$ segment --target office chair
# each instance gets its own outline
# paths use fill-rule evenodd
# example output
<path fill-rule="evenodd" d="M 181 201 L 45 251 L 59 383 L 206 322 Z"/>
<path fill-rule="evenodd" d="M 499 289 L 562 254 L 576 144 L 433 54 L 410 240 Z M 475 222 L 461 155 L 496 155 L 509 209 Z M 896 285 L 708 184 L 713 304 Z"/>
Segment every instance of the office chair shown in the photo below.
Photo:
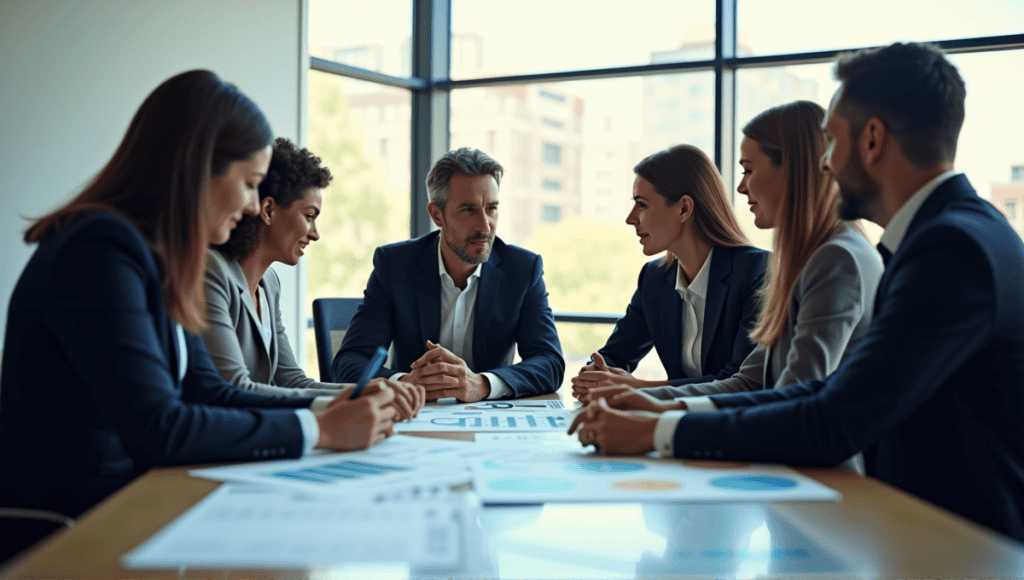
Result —
<path fill-rule="evenodd" d="M 321 382 L 334 382 L 332 375 L 331 366 L 334 356 L 340 347 L 350 322 L 357 309 L 362 302 L 362 298 L 321 298 L 313 301 L 313 317 L 317 356 Z"/>
<path fill-rule="evenodd" d="M 74 519 L 53 511 L 33 509 L 0 507 L 0 537 L 5 538 L 0 544 L 0 569 L 13 563 L 16 557 L 38 542 L 58 529 L 69 529 L 75 526 Z"/>

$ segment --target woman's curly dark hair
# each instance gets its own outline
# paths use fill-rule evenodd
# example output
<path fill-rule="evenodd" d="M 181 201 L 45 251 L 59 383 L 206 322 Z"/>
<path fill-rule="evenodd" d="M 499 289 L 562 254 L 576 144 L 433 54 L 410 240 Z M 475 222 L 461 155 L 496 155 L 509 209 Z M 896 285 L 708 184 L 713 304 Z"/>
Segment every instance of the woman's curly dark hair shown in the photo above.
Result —
<path fill-rule="evenodd" d="M 260 202 L 268 197 L 272 197 L 277 205 L 286 208 L 305 196 L 311 188 L 326 188 L 333 178 L 329 169 L 320 165 L 321 159 L 304 148 L 298 148 L 289 139 L 281 137 L 275 140 L 272 151 L 272 158 L 266 177 L 258 187 Z M 233 231 L 228 241 L 220 245 L 212 246 L 228 259 L 243 260 L 254 252 L 258 243 L 258 232 L 263 223 L 258 216 L 245 215 Z"/>

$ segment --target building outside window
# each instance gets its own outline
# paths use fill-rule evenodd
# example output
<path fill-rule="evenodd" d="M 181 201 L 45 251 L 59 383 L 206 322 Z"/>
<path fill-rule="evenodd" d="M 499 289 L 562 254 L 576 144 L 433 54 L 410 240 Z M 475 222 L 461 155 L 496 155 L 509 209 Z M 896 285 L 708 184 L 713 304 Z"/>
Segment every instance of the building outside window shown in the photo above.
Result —
<path fill-rule="evenodd" d="M 715 2 L 708 0 L 638 0 L 627 9 L 593 10 L 592 0 L 521 0 L 515 3 L 482 3 L 475 0 L 450 0 L 450 70 L 434 72 L 450 102 L 447 126 L 430 125 L 434 140 L 447 133 L 448 147 L 470 146 L 484 149 L 504 165 L 498 236 L 543 255 L 551 307 L 556 311 L 624 313 L 645 257 L 639 250 L 633 230 L 624 221 L 631 205 L 634 165 L 649 154 L 681 142 L 697 146 L 718 162 L 742 227 L 755 245 L 771 248 L 771 232 L 755 228 L 744 197 L 735 192 L 739 177 L 736 167 L 742 126 L 761 111 L 799 98 L 828 106 L 837 85 L 832 77 L 833 52 L 906 40 L 949 41 L 957 46 L 951 55 L 970 88 L 956 166 L 1020 231 L 1024 230 L 1024 147 L 1017 136 L 1024 134 L 1024 117 L 1004 113 L 1018 110 L 1024 79 L 1005 72 L 1024 70 L 1024 50 L 996 37 L 1020 33 L 1024 2 L 992 0 L 958 4 L 958 17 L 950 20 L 923 0 L 865 0 L 848 17 L 862 26 L 807 26 L 789 15 L 818 12 L 817 0 L 734 1 L 736 50 L 716 69 Z M 323 234 L 321 258 L 310 252 L 307 303 L 318 295 L 359 296 L 365 283 L 373 246 L 409 237 L 410 180 L 410 171 L 413 88 L 398 88 L 313 70 L 310 74 L 310 144 L 341 152 L 327 164 L 344 169 L 325 195 L 325 211 L 358 223 L 356 245 L 341 233 Z M 310 55 L 405 80 L 412 76 L 412 0 L 382 0 L 369 7 L 351 0 L 310 0 Z M 602 344 L 612 326 L 558 324 L 570 369 Z M 356 246 L 346 258 L 327 257 L 330 244 Z M 580 247 L 607 257 L 599 263 L 580 264 Z M 356 10 L 372 9 L 375 20 L 344 18 Z M 716 82 L 732 90 L 732 100 L 717 100 Z M 889 15 L 882 21 L 869 16 L 880 11 Z M 869 225 L 869 235 L 876 238 L 881 230 Z M 331 85 L 318 77 L 345 79 Z M 821 57 L 797 58 L 819 50 Z M 333 86 L 331 97 L 317 97 Z M 364 222 L 357 211 L 370 212 Z"/>

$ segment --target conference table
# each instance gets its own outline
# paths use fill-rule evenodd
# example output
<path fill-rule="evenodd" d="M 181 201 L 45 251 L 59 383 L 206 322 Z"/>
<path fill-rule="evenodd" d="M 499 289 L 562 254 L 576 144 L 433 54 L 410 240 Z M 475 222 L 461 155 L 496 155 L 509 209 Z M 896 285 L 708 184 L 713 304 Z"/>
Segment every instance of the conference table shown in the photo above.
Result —
<path fill-rule="evenodd" d="M 727 578 L 768 577 L 888 578 L 1024 578 L 1024 546 L 876 480 L 839 468 L 823 469 L 797 468 L 801 473 L 841 493 L 842 500 L 757 503 L 659 503 L 482 505 L 463 546 L 465 567 L 436 574 L 403 567 L 401 562 L 378 567 L 314 566 L 300 569 L 184 568 L 132 570 L 123 568 L 121 558 L 222 484 L 189 476 L 187 466 L 152 469 L 81 517 L 74 528 L 53 534 L 3 571 L 2 578 L 142 578 L 293 579 L 441 577 L 450 578 L 644 578 L 704 577 Z M 466 440 L 468 433 L 422 434 Z"/>

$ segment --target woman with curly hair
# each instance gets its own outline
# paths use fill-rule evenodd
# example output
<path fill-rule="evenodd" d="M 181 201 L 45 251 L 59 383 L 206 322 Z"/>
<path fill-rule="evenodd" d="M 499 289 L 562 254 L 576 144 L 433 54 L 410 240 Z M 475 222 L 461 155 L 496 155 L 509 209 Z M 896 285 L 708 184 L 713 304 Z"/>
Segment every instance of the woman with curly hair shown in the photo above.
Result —
<path fill-rule="evenodd" d="M 322 189 L 330 184 L 332 176 L 328 168 L 321 166 L 320 158 L 283 137 L 274 142 L 271 161 L 266 177 L 259 185 L 258 214 L 244 217 L 226 242 L 208 251 L 205 291 L 209 324 L 202 337 L 221 376 L 239 389 L 293 397 L 334 396 L 351 385 L 336 383 L 321 383 L 307 376 L 296 362 L 285 331 L 279 302 L 281 286 L 278 276 L 270 266 L 277 261 L 294 267 L 310 243 L 319 239 L 316 220 L 322 210 Z M 418 412 L 426 398 L 422 388 L 400 382 L 395 395 L 405 399 L 413 413 Z"/>

